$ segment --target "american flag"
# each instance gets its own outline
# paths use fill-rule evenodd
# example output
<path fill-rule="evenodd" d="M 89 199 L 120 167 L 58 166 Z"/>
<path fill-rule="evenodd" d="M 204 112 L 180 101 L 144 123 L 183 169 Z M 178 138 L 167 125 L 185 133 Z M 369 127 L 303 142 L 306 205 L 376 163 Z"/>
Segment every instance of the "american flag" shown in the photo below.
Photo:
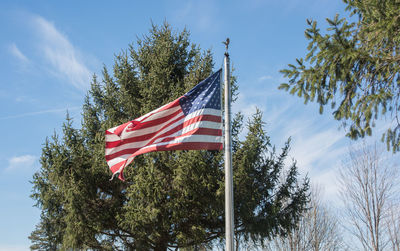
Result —
<path fill-rule="evenodd" d="M 159 108 L 136 119 L 110 129 L 106 130 L 106 141 L 105 154 L 106 160 L 114 176 L 118 174 L 120 179 L 124 181 L 123 169 L 133 161 L 135 157 L 141 154 L 157 151 L 180 150 L 222 150 L 222 122 L 221 99 L 221 89 L 220 82 L 222 69 L 220 69 L 197 85 L 191 90 L 179 98 Z"/>

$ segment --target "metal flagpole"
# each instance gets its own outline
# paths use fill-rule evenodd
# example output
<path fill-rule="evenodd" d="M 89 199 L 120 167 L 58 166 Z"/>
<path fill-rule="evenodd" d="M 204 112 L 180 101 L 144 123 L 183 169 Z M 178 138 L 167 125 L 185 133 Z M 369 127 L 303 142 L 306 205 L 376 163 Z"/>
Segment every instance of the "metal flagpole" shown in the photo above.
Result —
<path fill-rule="evenodd" d="M 231 143 L 231 98 L 230 75 L 229 69 L 230 61 L 228 52 L 229 38 L 225 41 L 226 49 L 224 61 L 224 81 L 225 115 L 224 117 L 225 121 L 224 129 L 225 133 L 225 223 L 226 245 L 226 251 L 234 251 L 234 222 L 233 199 L 233 181 L 232 166 Z"/>

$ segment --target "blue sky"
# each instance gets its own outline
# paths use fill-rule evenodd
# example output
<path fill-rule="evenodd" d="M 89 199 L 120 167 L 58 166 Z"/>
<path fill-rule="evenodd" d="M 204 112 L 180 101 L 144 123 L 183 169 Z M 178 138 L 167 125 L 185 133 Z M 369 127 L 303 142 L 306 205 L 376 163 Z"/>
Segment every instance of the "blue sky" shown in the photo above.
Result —
<path fill-rule="evenodd" d="M 34 201 L 29 198 L 33 173 L 39 169 L 39 160 L 42 145 L 47 137 L 60 131 L 67 109 L 74 120 L 76 128 L 80 126 L 82 103 L 90 82 L 91 76 L 95 73 L 100 76 L 103 65 L 112 66 L 114 56 L 148 31 L 151 23 L 160 24 L 165 20 L 178 30 L 188 28 L 191 32 L 191 41 L 206 49 L 211 48 L 215 57 L 216 69 L 222 65 L 224 47 L 221 42 L 230 37 L 230 53 L 240 89 L 239 99 L 233 106 L 233 111 L 241 111 L 247 116 L 253 113 L 256 106 L 263 111 L 266 128 L 275 144 L 280 147 L 288 137 L 292 137 L 291 157 L 297 160 L 302 176 L 308 174 L 314 182 L 324 185 L 327 197 L 335 196 L 337 190 L 335 174 L 343 155 L 347 152 L 349 141 L 344 138 L 345 130 L 338 130 L 340 124 L 327 115 L 319 115 L 317 107 L 312 104 L 305 106 L 301 100 L 277 90 L 277 86 L 284 81 L 279 71 L 298 57 L 304 57 L 307 43 L 304 37 L 306 18 L 312 18 L 324 26 L 325 18 L 344 12 L 344 4 L 338 0 L 303 0 L 193 1 L 7 1 L 0 3 L 0 124 L 4 142 L 0 147 L 0 196 L 2 203 L 0 210 L 0 250 L 27 250 L 30 244 L 27 238 L 39 220 L 40 209 L 33 207 Z"/>

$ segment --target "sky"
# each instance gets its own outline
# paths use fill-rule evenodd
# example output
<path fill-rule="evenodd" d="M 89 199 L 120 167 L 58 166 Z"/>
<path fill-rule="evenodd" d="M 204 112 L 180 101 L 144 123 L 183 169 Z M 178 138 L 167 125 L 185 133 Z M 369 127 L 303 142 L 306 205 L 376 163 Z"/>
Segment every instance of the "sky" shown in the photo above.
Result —
<path fill-rule="evenodd" d="M 325 18 L 344 13 L 344 4 L 338 0 L 266 0 L 230 1 L 196 0 L 182 1 L 92 1 L 20 1 L 2 0 L 0 6 L 0 127 L 4 143 L 0 147 L 0 250 L 28 250 L 30 245 L 28 237 L 39 221 L 40 211 L 30 197 L 32 176 L 40 167 L 39 160 L 43 143 L 55 133 L 59 133 L 67 111 L 73 119 L 75 127 L 80 127 L 82 104 L 93 74 L 101 75 L 103 65 L 111 69 L 116 55 L 147 33 L 152 23 L 157 25 L 167 21 L 177 31 L 187 28 L 191 32 L 190 40 L 204 49 L 211 49 L 214 55 L 216 70 L 222 66 L 224 47 L 222 43 L 228 36 L 231 42 L 229 48 L 234 74 L 238 78 L 239 92 L 238 100 L 233 105 L 233 112 L 241 111 L 247 117 L 254 113 L 257 107 L 263 112 L 266 129 L 278 150 L 290 136 L 292 140 L 290 157 L 296 160 L 302 177 L 309 176 L 313 182 L 322 186 L 328 199 L 337 196 L 336 172 L 351 143 L 345 136 L 345 132 L 329 113 L 320 115 L 315 104 L 304 105 L 302 100 L 283 91 L 277 90 L 279 84 L 286 81 L 278 71 L 306 54 L 307 41 L 304 36 L 307 17 L 317 21 L 325 28 Z M 379 127 L 376 134 L 379 139 Z"/>

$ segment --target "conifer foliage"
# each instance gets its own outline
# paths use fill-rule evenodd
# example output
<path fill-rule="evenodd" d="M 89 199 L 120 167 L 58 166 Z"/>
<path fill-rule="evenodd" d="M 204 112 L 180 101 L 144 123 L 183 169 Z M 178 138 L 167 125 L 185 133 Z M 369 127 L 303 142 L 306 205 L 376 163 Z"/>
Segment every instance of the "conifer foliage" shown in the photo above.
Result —
<path fill-rule="evenodd" d="M 91 87 L 83 106 L 83 118 L 81 130 L 73 128 L 72 121 L 68 116 L 63 126 L 62 135 L 55 135 L 47 140 L 42 150 L 41 169 L 34 175 L 32 196 L 41 211 L 41 220 L 31 235 L 32 249 L 49 250 L 83 249 L 102 250 L 166 250 L 170 248 L 181 248 L 210 243 L 224 238 L 224 194 L 223 151 L 185 151 L 155 152 L 138 156 L 133 163 L 125 169 L 126 183 L 119 180 L 108 181 L 111 175 L 104 157 L 104 130 L 133 119 L 177 98 L 211 74 L 213 67 L 213 59 L 210 51 L 203 51 L 197 46 L 190 43 L 188 31 L 174 32 L 167 23 L 160 26 L 153 25 L 149 33 L 116 57 L 112 75 L 104 66 L 102 81 L 94 75 Z M 284 163 L 289 150 L 289 143 L 285 145 L 280 153 L 275 152 L 263 127 L 261 112 L 257 112 L 247 124 L 248 132 L 244 139 L 239 138 L 243 123 L 243 115 L 236 115 L 233 125 L 233 145 L 235 201 L 235 231 L 242 236 L 256 240 L 287 233 L 295 224 L 307 201 L 308 181 L 299 182 L 295 163 L 286 168 Z"/>
<path fill-rule="evenodd" d="M 321 114 L 325 105 L 330 105 L 334 109 L 333 114 L 334 118 L 343 122 L 349 128 L 348 136 L 353 139 L 370 135 L 377 119 L 388 114 L 391 122 L 382 138 L 393 151 L 400 151 L 400 102 L 400 3 L 396 0 L 343 0 L 347 5 L 346 9 L 350 14 L 348 18 L 341 18 L 337 15 L 332 19 L 327 19 L 328 25 L 326 34 L 322 34 L 315 21 L 307 20 L 309 26 L 304 33 L 309 42 L 308 52 L 304 59 L 297 59 L 295 64 L 289 64 L 287 69 L 280 71 L 290 80 L 279 87 L 303 98 L 305 102 L 312 101 L 319 102 Z"/>

